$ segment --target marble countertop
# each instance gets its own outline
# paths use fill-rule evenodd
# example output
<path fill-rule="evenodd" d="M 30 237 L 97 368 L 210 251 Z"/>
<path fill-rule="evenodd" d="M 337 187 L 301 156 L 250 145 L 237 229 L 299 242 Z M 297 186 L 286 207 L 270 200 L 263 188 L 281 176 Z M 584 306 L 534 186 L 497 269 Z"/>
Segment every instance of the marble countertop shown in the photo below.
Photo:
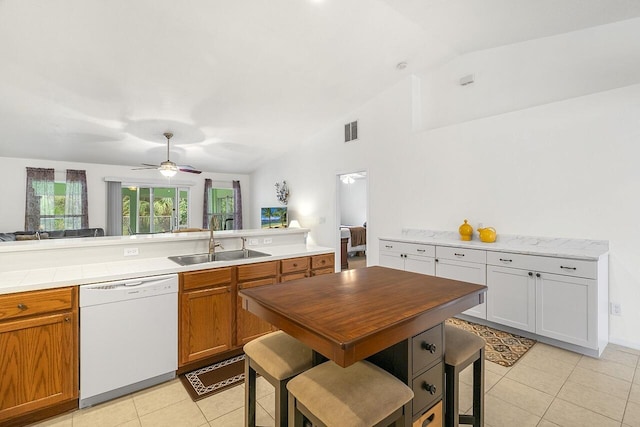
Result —
<path fill-rule="evenodd" d="M 333 253 L 334 249 L 325 247 L 302 244 L 291 244 L 258 249 L 269 254 L 271 256 L 230 261 L 217 261 L 187 266 L 181 266 L 165 257 L 159 257 L 109 262 L 89 263 L 52 268 L 37 268 L 26 270 L 15 270 L 0 273 L 0 294 L 5 294 L 25 291 L 47 289 L 75 285 L 151 276 L 229 266 L 271 261 L 301 256 L 306 256 Z"/>
<path fill-rule="evenodd" d="M 399 235 L 384 237 L 379 238 L 383 240 L 391 240 L 412 243 L 421 243 L 445 246 L 461 247 L 494 251 L 501 251 L 524 254 L 562 257 L 575 259 L 596 260 L 601 256 L 607 254 L 609 250 L 609 242 L 605 240 L 596 240 L 538 237 L 498 234 L 496 242 L 492 243 L 485 243 L 480 241 L 474 233 L 474 240 L 468 241 L 462 241 L 458 232 L 414 229 L 403 229 Z"/>

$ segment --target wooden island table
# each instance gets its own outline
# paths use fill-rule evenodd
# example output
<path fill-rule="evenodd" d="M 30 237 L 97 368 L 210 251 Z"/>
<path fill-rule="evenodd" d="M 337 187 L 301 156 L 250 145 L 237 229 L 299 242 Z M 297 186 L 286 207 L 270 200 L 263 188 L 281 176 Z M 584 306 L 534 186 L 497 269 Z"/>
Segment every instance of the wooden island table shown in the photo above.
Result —
<path fill-rule="evenodd" d="M 405 425 L 409 426 L 442 399 L 444 368 L 444 321 L 484 301 L 485 286 L 376 266 L 312 277 L 269 286 L 244 289 L 239 292 L 244 308 L 311 347 L 317 355 L 322 355 L 344 368 L 360 360 L 366 359 L 380 366 L 397 377 L 414 390 L 415 398 L 405 406 Z"/>

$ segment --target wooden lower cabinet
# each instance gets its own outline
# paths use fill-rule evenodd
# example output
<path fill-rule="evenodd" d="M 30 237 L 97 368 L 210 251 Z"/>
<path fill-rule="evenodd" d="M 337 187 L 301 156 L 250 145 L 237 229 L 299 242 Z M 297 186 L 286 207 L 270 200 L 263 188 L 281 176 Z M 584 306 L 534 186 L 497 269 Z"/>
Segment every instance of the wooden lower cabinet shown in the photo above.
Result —
<path fill-rule="evenodd" d="M 236 345 L 240 347 L 252 340 L 260 336 L 273 331 L 272 325 L 242 308 L 242 298 L 237 295 L 236 308 Z M 278 265 L 277 261 L 263 263 L 253 264 L 238 267 L 238 280 L 237 289 L 239 290 L 261 286 L 274 285 L 277 281 Z"/>
<path fill-rule="evenodd" d="M 232 348 L 232 294 L 233 270 L 232 266 L 223 268 L 202 270 L 180 274 L 179 317 L 179 366 L 183 366 L 189 363 L 227 351 Z"/>
<path fill-rule="evenodd" d="M 24 425 L 42 418 L 37 412 L 69 402 L 77 405 L 78 391 L 78 329 L 77 288 L 70 287 L 53 290 L 28 292 L 0 296 L 0 364 L 0 425 Z M 54 408 L 47 416 L 57 414 Z M 20 419 L 30 420 L 22 423 Z"/>

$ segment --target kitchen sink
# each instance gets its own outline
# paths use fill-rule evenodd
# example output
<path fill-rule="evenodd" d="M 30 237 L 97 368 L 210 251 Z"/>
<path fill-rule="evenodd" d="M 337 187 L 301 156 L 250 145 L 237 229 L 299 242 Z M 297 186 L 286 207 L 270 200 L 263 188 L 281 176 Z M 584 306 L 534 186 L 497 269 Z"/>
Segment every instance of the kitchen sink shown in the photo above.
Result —
<path fill-rule="evenodd" d="M 241 250 L 236 250 L 217 252 L 214 254 L 207 254 L 209 253 L 178 256 L 170 256 L 169 259 L 183 266 L 218 261 L 229 261 L 261 257 L 270 256 L 270 254 L 252 250 Z"/>

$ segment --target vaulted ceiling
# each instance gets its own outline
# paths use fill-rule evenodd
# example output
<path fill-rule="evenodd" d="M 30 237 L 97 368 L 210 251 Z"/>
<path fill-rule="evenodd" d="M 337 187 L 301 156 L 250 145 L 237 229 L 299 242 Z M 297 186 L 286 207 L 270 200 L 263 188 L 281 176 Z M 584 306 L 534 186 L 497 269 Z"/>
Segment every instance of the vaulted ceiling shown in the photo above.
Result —
<path fill-rule="evenodd" d="M 162 132 L 173 131 L 170 160 L 212 172 L 249 172 L 321 130 L 412 72 L 428 70 L 465 53 L 552 35 L 640 16 L 640 0 L 141 0 L 0 0 L 0 157 L 19 157 L 134 166 L 166 160 L 166 142 Z M 409 64 L 403 71 L 395 68 L 402 60 Z"/>

